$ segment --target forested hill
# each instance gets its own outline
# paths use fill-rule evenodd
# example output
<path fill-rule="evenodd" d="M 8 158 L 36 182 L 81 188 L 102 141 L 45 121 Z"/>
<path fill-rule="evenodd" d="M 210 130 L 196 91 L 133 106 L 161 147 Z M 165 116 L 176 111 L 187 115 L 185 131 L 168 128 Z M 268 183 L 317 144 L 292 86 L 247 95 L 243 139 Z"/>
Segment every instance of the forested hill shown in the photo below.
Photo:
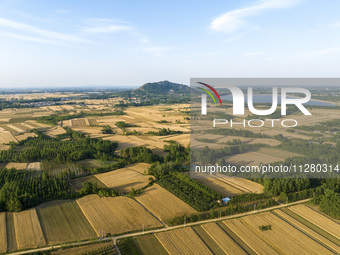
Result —
<path fill-rule="evenodd" d="M 189 86 L 181 84 L 171 82 L 167 81 L 161 81 L 159 82 L 147 83 L 143 85 L 139 88 L 132 91 L 133 94 L 139 94 L 137 95 L 144 94 L 156 94 L 158 95 L 163 94 L 168 94 L 185 95 L 189 94 L 190 90 Z"/>

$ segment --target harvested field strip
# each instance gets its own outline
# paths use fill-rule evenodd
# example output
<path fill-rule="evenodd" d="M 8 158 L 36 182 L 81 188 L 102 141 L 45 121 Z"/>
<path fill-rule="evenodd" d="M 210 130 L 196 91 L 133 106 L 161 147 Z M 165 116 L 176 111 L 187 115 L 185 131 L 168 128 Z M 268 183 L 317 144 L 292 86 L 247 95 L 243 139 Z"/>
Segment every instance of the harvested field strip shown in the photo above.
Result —
<path fill-rule="evenodd" d="M 180 216 L 186 214 L 192 214 L 198 212 L 174 195 L 157 184 L 155 184 L 152 186 L 147 188 L 140 196 L 136 197 L 137 200 L 151 212 L 163 221 L 174 217 L 175 216 Z"/>
<path fill-rule="evenodd" d="M 99 125 L 96 119 L 88 119 L 90 126 L 98 126 Z"/>
<path fill-rule="evenodd" d="M 239 190 L 241 194 L 242 193 L 248 193 L 252 191 L 250 190 L 245 188 L 237 184 L 236 184 L 227 178 L 223 177 L 225 178 L 221 178 L 219 179 L 220 181 L 225 183 L 229 185 L 235 189 Z"/>
<path fill-rule="evenodd" d="M 101 231 L 105 231 L 106 233 L 115 234 L 129 232 L 142 229 L 144 225 L 144 229 L 162 227 L 163 225 L 134 200 L 129 198 L 120 196 L 116 197 L 103 197 L 101 198 L 97 195 L 89 195 L 77 200 L 77 202 L 85 216 L 99 236 Z"/>
<path fill-rule="evenodd" d="M 15 163 L 11 162 L 7 164 L 6 167 L 7 169 L 11 169 L 14 168 L 18 170 L 26 170 L 26 168 L 28 164 L 26 163 Z"/>
<path fill-rule="evenodd" d="M 243 194 L 244 192 L 225 182 L 224 182 L 220 179 L 212 177 L 213 178 L 206 177 L 204 176 L 197 178 L 195 173 L 195 180 L 213 189 L 221 194 L 226 197 L 231 197 L 239 194 Z"/>
<path fill-rule="evenodd" d="M 6 213 L 2 212 L 4 213 L 0 213 L 0 253 L 3 253 L 7 251 L 7 239 L 6 222 Z"/>
<path fill-rule="evenodd" d="M 17 127 L 18 126 L 11 125 L 7 125 L 8 128 L 16 131 L 20 133 L 22 133 L 26 131 L 22 129 Z"/>
<path fill-rule="evenodd" d="M 37 213 L 35 209 L 28 210 L 13 214 L 14 220 L 15 230 L 18 249 L 34 248 L 46 245 L 46 243 L 41 227 L 39 219 Z"/>
<path fill-rule="evenodd" d="M 86 126 L 90 126 L 90 123 L 88 119 L 86 117 L 85 120 L 85 124 Z"/>
<path fill-rule="evenodd" d="M 275 210 L 273 213 L 290 224 L 316 241 L 330 250 L 335 253 L 339 253 L 340 255 L 340 246 L 337 245 L 327 239 L 323 236 L 314 231 L 295 219 L 282 211 L 283 210 Z"/>
<path fill-rule="evenodd" d="M 84 119 L 75 119 L 71 120 L 72 122 L 72 126 L 75 127 L 81 127 L 86 126 L 86 123 Z"/>
<path fill-rule="evenodd" d="M 232 231 L 249 247 L 258 254 L 269 254 L 267 255 L 275 254 L 279 254 L 273 247 L 258 237 L 258 235 L 253 232 L 248 226 L 244 224 L 238 219 L 230 219 L 232 220 L 223 221 L 224 224 Z"/>
<path fill-rule="evenodd" d="M 14 251 L 18 249 L 17 246 L 16 236 L 15 229 L 13 213 L 11 212 L 6 212 L 6 220 L 7 238 L 7 251 Z"/>
<path fill-rule="evenodd" d="M 212 254 L 208 248 L 204 243 L 193 230 L 189 227 L 185 228 L 176 229 L 171 231 L 163 232 L 155 234 L 155 235 L 162 244 L 169 254 L 179 254 L 183 255 L 202 254 Z"/>
<path fill-rule="evenodd" d="M 210 250 L 211 250 L 213 254 L 218 255 L 225 255 L 225 253 L 217 244 L 207 233 L 201 226 L 194 226 L 193 229 L 196 233 Z"/>
<path fill-rule="evenodd" d="M 317 226 L 299 215 L 293 212 L 287 208 L 282 208 L 281 210 L 285 213 L 301 223 L 314 231 L 332 242 L 340 247 L 340 240 L 332 235 L 326 231 Z"/>
<path fill-rule="evenodd" d="M 17 139 L 13 136 L 11 132 L 7 131 L 2 131 L 4 132 L 0 132 L 0 143 L 2 143 L 6 144 L 13 141 L 13 142 L 17 142 Z"/>
<path fill-rule="evenodd" d="M 31 162 L 33 163 L 29 163 L 26 168 L 28 170 L 41 170 L 41 163 L 39 162 Z"/>
<path fill-rule="evenodd" d="M 109 188 L 94 176 L 92 175 L 91 175 L 89 176 L 78 178 L 71 179 L 70 181 L 72 185 L 76 190 L 80 190 L 83 186 L 81 185 L 85 182 L 92 182 L 96 183 L 98 188 L 102 189 L 103 188 Z"/>
<path fill-rule="evenodd" d="M 229 228 L 222 222 L 217 222 L 217 225 L 229 236 L 233 239 L 235 243 L 236 243 L 245 250 L 247 254 L 256 255 L 257 253 L 253 250 L 240 238 Z"/>
<path fill-rule="evenodd" d="M 144 163 L 134 163 L 136 164 L 132 164 L 125 167 L 132 170 L 133 170 L 142 174 L 146 173 L 147 175 L 148 171 L 148 170 L 151 165 L 152 164 Z"/>
<path fill-rule="evenodd" d="M 155 236 L 156 235 L 150 234 L 152 235 L 147 235 L 136 238 L 134 240 L 135 243 L 138 248 L 142 253 L 142 254 L 155 255 L 167 255 L 168 253 L 166 250 Z"/>
<path fill-rule="evenodd" d="M 215 223 L 210 223 L 202 225 L 202 227 L 209 235 L 219 246 L 226 254 L 247 254 L 244 249 L 243 249 L 229 236 L 220 228 L 220 226 Z"/>
<path fill-rule="evenodd" d="M 109 172 L 95 175 L 96 179 L 97 178 L 103 183 L 110 188 L 114 188 L 123 193 L 128 192 L 133 188 L 137 190 L 142 188 L 146 186 L 149 182 L 149 178 L 153 176 L 146 176 L 134 171 L 127 168 L 123 168 L 121 169 L 116 170 Z"/>
<path fill-rule="evenodd" d="M 23 130 L 24 133 L 26 131 L 30 129 L 21 123 L 15 123 L 13 124 L 11 124 L 19 129 Z"/>
<path fill-rule="evenodd" d="M 340 239 L 340 224 L 330 219 L 322 214 L 317 212 L 310 208 L 304 205 L 297 205 L 295 206 L 289 207 L 289 211 L 290 210 L 304 218 L 320 228 L 336 237 L 336 238 Z"/>
<path fill-rule="evenodd" d="M 251 228 L 255 234 L 276 249 L 279 253 L 288 254 L 330 254 L 334 254 L 330 252 L 330 251 L 301 232 L 270 212 L 266 212 L 243 217 L 240 220 Z M 271 230 L 261 231 L 258 227 L 264 225 L 271 225 Z"/>
<path fill-rule="evenodd" d="M 41 224 L 46 240 L 47 244 L 51 245 L 62 242 L 68 242 L 72 241 L 88 239 L 96 237 L 96 233 L 80 209 L 78 205 L 75 201 L 53 201 L 42 205 L 37 208 L 38 213 Z"/>

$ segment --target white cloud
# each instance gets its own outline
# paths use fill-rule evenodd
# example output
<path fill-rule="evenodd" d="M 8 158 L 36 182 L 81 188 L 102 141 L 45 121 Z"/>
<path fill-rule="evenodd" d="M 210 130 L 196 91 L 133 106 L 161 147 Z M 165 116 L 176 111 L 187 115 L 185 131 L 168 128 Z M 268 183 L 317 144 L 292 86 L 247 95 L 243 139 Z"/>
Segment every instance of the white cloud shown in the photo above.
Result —
<path fill-rule="evenodd" d="M 338 23 L 333 23 L 328 26 L 332 27 L 336 27 L 336 28 L 340 27 L 340 22 L 336 22 Z"/>
<path fill-rule="evenodd" d="M 210 26 L 212 30 L 226 32 L 232 32 L 236 31 L 247 24 L 246 19 L 251 16 L 259 15 L 264 11 L 272 9 L 287 8 L 296 5 L 301 0 L 262 0 L 255 2 L 252 6 L 234 10 L 227 12 L 213 20 Z"/>
<path fill-rule="evenodd" d="M 133 30 L 131 26 L 124 24 L 115 24 L 118 23 L 113 20 L 107 19 L 91 19 L 87 21 L 87 26 L 82 28 L 81 31 L 85 33 L 97 34 L 104 33 L 113 33 L 121 31 Z"/>
<path fill-rule="evenodd" d="M 328 48 L 322 49 L 308 52 L 296 54 L 291 55 L 290 57 L 293 58 L 305 57 L 320 56 L 326 55 L 332 53 L 336 53 L 340 52 L 340 48 L 338 47 L 330 47 Z"/>
<path fill-rule="evenodd" d="M 27 34 L 16 34 L 9 32 L 3 32 L 2 35 L 5 36 L 7 35 L 8 37 L 15 38 L 19 39 L 30 38 L 33 40 L 34 36 L 40 36 L 35 38 L 34 40 L 42 42 L 47 42 L 49 41 L 45 39 L 49 39 L 67 42 L 78 42 L 83 43 L 90 42 L 84 38 L 78 36 L 67 34 L 50 31 L 42 29 L 39 28 L 34 26 L 23 23 L 10 20 L 2 18 L 0 18 L 0 27 L 13 30 L 20 31 Z"/>
<path fill-rule="evenodd" d="M 267 52 L 265 51 L 255 51 L 257 52 L 253 52 L 245 53 L 244 56 L 252 56 L 261 55 Z"/>
<path fill-rule="evenodd" d="M 34 37 L 22 35 L 20 35 L 13 33 L 2 31 L 0 31 L 0 36 L 6 37 L 9 38 L 17 39 L 27 41 L 42 43 L 54 43 L 51 40 L 45 39 Z"/>
<path fill-rule="evenodd" d="M 144 47 L 141 49 L 145 52 L 149 52 L 153 53 L 158 57 L 162 56 L 164 51 L 170 50 L 172 48 L 166 47 Z"/>

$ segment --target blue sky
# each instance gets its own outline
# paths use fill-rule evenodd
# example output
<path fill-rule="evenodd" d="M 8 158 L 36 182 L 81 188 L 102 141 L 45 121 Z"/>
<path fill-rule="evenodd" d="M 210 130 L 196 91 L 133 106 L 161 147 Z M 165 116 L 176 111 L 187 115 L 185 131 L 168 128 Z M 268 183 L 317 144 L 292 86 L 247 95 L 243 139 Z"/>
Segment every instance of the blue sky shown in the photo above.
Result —
<path fill-rule="evenodd" d="M 44 0 L 0 0 L 0 87 L 6 88 L 27 87 L 76 86 L 135 86 L 151 81 L 167 80 L 188 84 L 190 77 L 339 77 L 340 55 L 340 1 L 298 0 L 236 0 L 190 1 L 182 0 L 163 1 L 67 0 L 50 1 Z"/>

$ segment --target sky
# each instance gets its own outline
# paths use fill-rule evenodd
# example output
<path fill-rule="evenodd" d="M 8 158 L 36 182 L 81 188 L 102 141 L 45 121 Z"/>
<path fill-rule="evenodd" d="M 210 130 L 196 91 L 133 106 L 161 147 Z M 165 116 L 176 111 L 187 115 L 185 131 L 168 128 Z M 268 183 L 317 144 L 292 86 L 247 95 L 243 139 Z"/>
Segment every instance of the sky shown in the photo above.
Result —
<path fill-rule="evenodd" d="M 339 77 L 340 55 L 340 0 L 215 0 L 207 1 L 175 0 L 168 1 L 150 0 L 132 0 L 128 1 L 108 0 L 60 0 L 56 1 L 36 0 L 0 0 L 0 88 L 37 88 L 95 86 L 137 86 L 149 82 L 167 80 L 188 85 L 191 77 Z"/>

